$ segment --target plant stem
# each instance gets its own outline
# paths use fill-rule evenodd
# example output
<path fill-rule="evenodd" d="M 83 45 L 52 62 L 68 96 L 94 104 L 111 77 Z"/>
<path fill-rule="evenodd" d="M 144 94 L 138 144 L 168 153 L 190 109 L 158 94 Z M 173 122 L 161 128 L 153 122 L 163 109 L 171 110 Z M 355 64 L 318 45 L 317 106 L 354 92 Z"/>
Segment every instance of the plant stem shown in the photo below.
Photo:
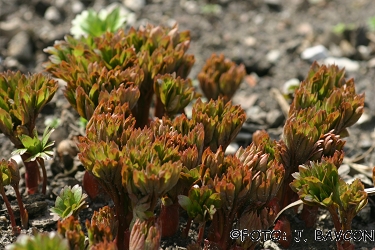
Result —
<path fill-rule="evenodd" d="M 328 209 L 331 215 L 334 225 L 336 232 L 338 232 L 341 230 L 350 230 L 351 226 L 351 219 L 349 220 L 345 224 L 341 225 L 339 217 L 337 213 L 337 211 L 334 205 L 331 205 Z M 349 241 L 345 241 L 342 239 L 340 239 L 340 240 L 336 242 L 337 248 L 339 250 L 354 250 L 354 245 Z M 349 226 L 348 224 L 349 222 Z"/>
<path fill-rule="evenodd" d="M 39 176 L 40 176 L 38 163 L 36 161 L 32 161 L 26 162 L 26 160 L 31 156 L 27 153 L 21 155 L 21 157 L 24 163 L 26 171 L 25 174 L 25 182 L 27 189 L 28 194 L 33 194 L 38 193 Z"/>
<path fill-rule="evenodd" d="M 8 211 L 10 220 L 11 222 L 12 228 L 14 235 L 18 235 L 20 234 L 20 230 L 18 226 L 16 224 L 15 217 L 9 201 L 5 194 L 4 188 L 1 185 L 0 188 L 0 193 L 3 198 L 3 199 Z"/>
<path fill-rule="evenodd" d="M 159 118 L 160 119 L 161 119 L 165 112 L 164 111 L 164 107 L 163 103 L 162 103 L 160 98 L 157 95 L 156 100 L 154 114 L 154 116 Z"/>
<path fill-rule="evenodd" d="M 232 211 L 226 218 L 223 227 L 221 238 L 219 242 L 219 244 L 222 248 L 223 249 L 229 249 L 230 236 L 230 232 L 232 229 L 232 227 L 234 219 L 234 215 L 236 215 L 232 212 L 237 210 L 232 210 Z"/>
<path fill-rule="evenodd" d="M 341 225 L 340 220 L 335 207 L 336 206 L 332 205 L 328 207 L 328 211 L 330 212 L 334 225 L 336 231 L 339 232 L 341 229 Z"/>
<path fill-rule="evenodd" d="M 187 238 L 188 236 L 189 231 L 191 226 L 192 218 L 189 217 L 187 221 L 187 224 L 182 235 L 183 238 Z"/>
<path fill-rule="evenodd" d="M 17 200 L 19 206 L 21 219 L 22 227 L 25 229 L 29 228 L 28 227 L 28 213 L 24 206 L 18 187 L 18 185 L 13 187 L 15 191 Z"/>
<path fill-rule="evenodd" d="M 159 217 L 160 221 L 161 221 L 162 237 L 170 237 L 174 235 L 178 230 L 179 226 L 179 205 L 178 203 L 174 203 L 170 205 L 167 205 L 161 204 L 161 209 Z"/>
<path fill-rule="evenodd" d="M 200 247 L 203 241 L 205 226 L 206 222 L 202 222 L 204 223 L 200 223 L 200 225 L 197 241 L 197 243 Z"/>
<path fill-rule="evenodd" d="M 46 170 L 44 162 L 45 161 L 41 158 L 37 158 L 37 162 L 38 162 L 42 169 L 43 181 L 42 192 L 45 196 L 46 193 L 47 179 L 47 177 Z"/>
<path fill-rule="evenodd" d="M 121 196 L 113 195 L 112 199 L 113 199 L 115 206 L 115 216 L 118 221 L 118 228 L 117 232 L 116 241 L 118 249 L 129 249 L 129 243 L 126 239 L 125 234 L 127 231 L 130 232 L 129 226 L 130 224 L 131 218 L 128 217 L 127 204 L 125 200 L 125 195 L 119 195 Z"/>
<path fill-rule="evenodd" d="M 136 127 L 138 128 L 142 128 L 148 125 L 149 114 L 149 110 L 151 105 L 153 93 L 153 89 L 151 90 L 149 90 L 148 93 L 144 94 L 141 90 L 141 94 L 139 99 L 135 108 L 137 109 L 136 112 Z"/>

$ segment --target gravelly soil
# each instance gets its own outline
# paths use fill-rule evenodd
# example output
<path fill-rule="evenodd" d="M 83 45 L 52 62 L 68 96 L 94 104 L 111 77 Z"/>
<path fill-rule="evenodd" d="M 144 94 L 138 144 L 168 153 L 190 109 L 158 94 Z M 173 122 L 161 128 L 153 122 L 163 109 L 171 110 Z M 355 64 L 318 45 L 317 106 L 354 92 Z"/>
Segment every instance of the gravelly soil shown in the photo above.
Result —
<path fill-rule="evenodd" d="M 284 0 L 264 0 L 242 1 L 214 0 L 179 0 L 148 0 L 141 9 L 135 11 L 137 21 L 132 25 L 137 26 L 150 22 L 154 24 L 171 25 L 178 22 L 180 30 L 190 29 L 192 39 L 190 53 L 195 55 L 196 63 L 190 75 L 194 79 L 205 61 L 213 53 L 221 53 L 239 63 L 244 63 L 247 71 L 247 75 L 234 99 L 235 103 L 241 104 L 250 118 L 247 123 L 247 127 L 265 129 L 276 139 L 281 135 L 283 119 L 273 119 L 271 112 L 280 117 L 281 109 L 270 93 L 272 88 L 282 89 L 285 82 L 293 78 L 302 80 L 308 71 L 312 61 L 302 59 L 300 54 L 308 48 L 317 45 L 326 46 L 328 56 L 343 57 L 348 59 L 358 67 L 347 72 L 347 77 L 355 79 L 357 92 L 366 94 L 364 118 L 360 123 L 352 127 L 345 148 L 347 157 L 354 157 L 362 154 L 373 146 L 375 119 L 375 87 L 374 83 L 375 71 L 375 31 L 369 28 L 368 19 L 375 16 L 375 3 L 371 0 Z M 10 69 L 25 72 L 39 72 L 43 70 L 42 63 L 48 59 L 42 50 L 68 33 L 77 9 L 92 7 L 97 10 L 115 1 L 105 0 L 86 1 L 72 0 L 51 1 L 43 0 L 0 0 L 0 72 Z M 335 249 L 335 242 L 322 242 L 314 240 L 314 230 L 318 228 L 329 230 L 334 227 L 325 212 L 321 211 L 317 228 L 306 229 L 302 222 L 290 215 L 293 230 L 305 229 L 304 234 L 308 238 L 307 242 L 293 243 L 291 249 Z M 45 119 L 61 118 L 67 123 L 77 120 L 78 115 L 68 106 L 60 89 L 53 101 L 44 111 L 39 122 L 43 128 Z M 371 230 L 375 228 L 374 202 L 370 199 L 367 211 L 354 219 L 353 229 Z M 178 234 L 175 238 L 163 242 L 163 248 L 174 249 L 178 246 L 185 247 L 191 239 L 183 241 Z M 49 185 L 50 199 L 45 206 L 53 202 L 53 189 L 57 190 L 64 184 L 72 185 L 76 180 L 72 178 L 61 178 L 59 183 Z M 0 249 L 15 239 L 10 236 L 6 226 L 8 222 L 0 222 L 1 228 Z M 12 149 L 11 144 L 0 134 L 0 156 L 8 158 Z M 375 165 L 375 153 L 370 150 L 358 163 L 371 167 Z M 56 144 L 67 137 L 70 131 L 62 127 L 55 136 Z M 55 6 L 61 18 L 46 18 L 46 11 Z M 375 243 L 359 241 L 355 244 L 357 249 L 371 249 Z M 21 32 L 27 32 L 24 41 L 12 42 L 13 38 Z M 250 144 L 251 135 L 249 139 L 237 138 L 236 143 L 240 145 Z M 358 170 L 349 167 L 348 178 L 358 174 Z M 54 226 L 53 222 L 51 226 L 45 226 L 44 230 L 51 230 Z M 340 27 L 343 32 L 339 35 L 335 33 Z M 21 55 L 13 51 L 18 49 L 22 51 Z M 89 218 L 89 215 L 82 214 L 81 218 Z M 50 171 L 51 184 L 54 176 Z M 197 236 L 193 229 L 191 237 Z M 348 69 L 353 64 L 345 64 Z M 242 135 L 250 132 L 245 129 Z M 4 208 L 0 213 L 5 213 Z"/>

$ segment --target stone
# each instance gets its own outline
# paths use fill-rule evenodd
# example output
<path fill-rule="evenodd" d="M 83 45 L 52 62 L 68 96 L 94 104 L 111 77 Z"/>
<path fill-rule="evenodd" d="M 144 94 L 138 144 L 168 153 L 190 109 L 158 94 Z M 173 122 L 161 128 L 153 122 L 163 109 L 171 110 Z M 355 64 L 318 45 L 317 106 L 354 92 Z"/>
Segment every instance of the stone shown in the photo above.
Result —
<path fill-rule="evenodd" d="M 368 60 L 370 58 L 371 54 L 371 49 L 367 46 L 361 45 L 357 47 L 358 52 L 360 55 L 362 60 Z"/>
<path fill-rule="evenodd" d="M 265 112 L 258 106 L 253 106 L 246 110 L 247 121 L 245 122 L 250 123 L 261 124 L 259 125 L 265 124 L 266 116 L 267 116 L 266 112 Z"/>
<path fill-rule="evenodd" d="M 328 57 L 324 59 L 324 64 L 330 64 L 330 65 L 334 64 L 338 66 L 340 68 L 346 68 L 344 69 L 348 72 L 356 72 L 359 70 L 360 66 L 359 62 L 351 60 L 351 59 L 343 57 Z"/>
<path fill-rule="evenodd" d="M 225 154 L 228 155 L 234 155 L 237 151 L 239 147 L 240 146 L 236 143 L 233 142 L 229 144 L 225 151 Z"/>
<path fill-rule="evenodd" d="M 281 52 L 279 50 L 275 49 L 270 51 L 269 51 L 266 56 L 266 58 L 269 62 L 273 64 L 277 63 L 277 62 L 279 59 L 281 55 Z"/>
<path fill-rule="evenodd" d="M 78 14 L 82 12 L 85 8 L 84 4 L 80 1 L 73 1 L 71 5 L 71 9 L 74 14 Z"/>
<path fill-rule="evenodd" d="M 22 27 L 26 27 L 24 26 L 26 25 L 20 18 L 16 17 L 5 21 L 0 22 L 0 32 L 1 36 L 6 36 L 10 37 L 14 36 L 19 32 L 20 32 Z"/>
<path fill-rule="evenodd" d="M 369 61 L 368 59 L 367 66 L 370 68 L 375 68 L 375 57 L 373 59 L 372 57 Z"/>
<path fill-rule="evenodd" d="M 44 15 L 44 18 L 52 23 L 58 23 L 60 22 L 62 18 L 59 10 L 54 6 L 49 6 L 51 7 L 48 7 Z"/>
<path fill-rule="evenodd" d="M 21 31 L 15 35 L 9 42 L 8 47 L 8 55 L 19 60 L 23 60 L 27 61 L 32 59 L 33 54 L 32 53 L 32 47 L 29 35 L 26 31 Z"/>
<path fill-rule="evenodd" d="M 324 59 L 328 57 L 328 50 L 322 45 L 318 45 L 316 46 L 310 47 L 304 50 L 301 54 L 301 58 L 304 60 L 311 62 L 311 63 L 318 60 Z"/>
<path fill-rule="evenodd" d="M 370 148 L 371 148 L 371 147 L 373 144 L 372 139 L 368 138 L 364 137 L 366 138 L 361 138 L 363 139 L 359 141 L 359 147 L 364 150 L 366 150 Z"/>
<path fill-rule="evenodd" d="M 280 249 L 277 244 L 278 243 L 276 243 L 271 240 L 268 240 L 264 242 L 263 247 L 264 249 L 275 250 L 280 250 Z"/>
<path fill-rule="evenodd" d="M 300 24 L 299 24 L 297 28 L 297 32 L 302 35 L 307 36 L 312 36 L 314 34 L 314 30 L 312 25 L 309 23 L 305 22 Z"/>
<path fill-rule="evenodd" d="M 350 42 L 346 40 L 341 40 L 339 45 L 342 52 L 342 55 L 345 57 L 352 57 L 356 52 L 356 50 Z"/>
<path fill-rule="evenodd" d="M 58 8 L 63 8 L 68 4 L 68 0 L 55 0 L 55 4 L 54 5 Z"/>
<path fill-rule="evenodd" d="M 350 172 L 350 166 L 347 164 L 343 164 L 338 168 L 338 172 L 340 176 L 344 176 L 349 174 Z"/>
<path fill-rule="evenodd" d="M 371 122 L 372 118 L 371 115 L 367 114 L 370 113 L 370 112 L 366 107 L 364 111 L 364 112 L 356 123 L 356 124 L 360 125 L 367 124 L 370 122 Z"/>
<path fill-rule="evenodd" d="M 243 44 L 249 47 L 253 47 L 256 43 L 256 38 L 252 36 L 246 36 L 245 38 L 244 36 L 242 43 L 243 41 Z"/>
<path fill-rule="evenodd" d="M 274 109 L 267 113 L 266 118 L 266 122 L 271 128 L 275 128 L 281 125 L 282 121 L 284 120 L 284 116 L 282 112 L 276 109 Z"/>
<path fill-rule="evenodd" d="M 124 0 L 123 3 L 126 7 L 134 11 L 139 11 L 146 5 L 146 1 L 144 0 Z"/>

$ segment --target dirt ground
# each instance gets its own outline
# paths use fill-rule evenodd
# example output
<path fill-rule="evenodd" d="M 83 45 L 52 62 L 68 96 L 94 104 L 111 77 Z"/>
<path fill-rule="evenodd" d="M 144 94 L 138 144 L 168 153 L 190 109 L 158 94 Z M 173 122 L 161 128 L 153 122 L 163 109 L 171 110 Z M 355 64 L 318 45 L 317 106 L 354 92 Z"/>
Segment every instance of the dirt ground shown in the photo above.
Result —
<path fill-rule="evenodd" d="M 357 177 L 364 181 L 367 187 L 371 186 L 370 173 L 375 163 L 374 141 L 375 115 L 375 24 L 375 2 L 371 0 L 251 0 L 244 1 L 216 0 L 123 0 L 124 5 L 134 14 L 134 22 L 128 22 L 135 27 L 149 23 L 157 25 L 172 25 L 177 22 L 180 30 L 190 30 L 192 39 L 189 53 L 195 55 L 196 62 L 189 77 L 195 79 L 205 61 L 212 53 L 223 54 L 234 61 L 245 65 L 247 74 L 233 101 L 245 108 L 248 118 L 243 129 L 232 146 L 247 146 L 251 141 L 251 134 L 258 129 L 266 129 L 274 139 L 279 139 L 285 119 L 279 104 L 272 95 L 273 88 L 283 91 L 289 81 L 302 81 L 306 75 L 313 60 L 317 59 L 321 63 L 336 63 L 347 68 L 347 78 L 354 78 L 356 83 L 356 92 L 365 94 L 365 112 L 359 123 L 350 128 L 350 134 L 345 145 L 346 159 L 341 171 L 346 180 Z M 48 60 L 42 49 L 52 46 L 55 40 L 62 40 L 71 28 L 71 21 L 77 13 L 88 8 L 99 10 L 118 1 L 104 0 L 0 0 L 0 72 L 10 69 L 33 73 L 43 71 L 42 63 Z M 49 172 L 49 198 L 37 200 L 39 209 L 34 215 L 35 227 L 45 230 L 52 230 L 55 226 L 55 221 L 42 217 L 47 207 L 53 206 L 54 196 L 63 185 L 72 185 L 80 181 L 79 172 L 75 177 L 53 178 L 53 161 L 48 164 Z M 321 211 L 315 228 L 307 229 L 297 217 L 289 215 L 293 230 L 304 230 L 307 242 L 294 242 L 290 249 L 335 249 L 335 242 L 314 240 L 315 229 L 332 230 L 333 226 L 327 212 Z M 45 120 L 60 118 L 63 124 L 75 123 L 78 117 L 64 98 L 60 89 L 50 104 L 42 111 L 38 126 L 44 128 Z M 374 202 L 371 198 L 366 208 L 353 222 L 353 229 L 375 230 L 375 209 Z M 178 236 L 162 243 L 163 249 L 185 249 L 186 245 L 197 235 L 192 229 L 191 239 L 183 240 Z M 8 222 L 0 220 L 0 250 L 15 239 L 9 235 Z M 13 147 L 4 136 L 0 134 L 0 158 L 9 158 Z M 70 128 L 62 126 L 55 133 L 56 145 L 68 136 Z M 357 241 L 355 249 L 372 249 L 375 245 L 374 241 Z M 82 219 L 88 218 L 95 207 L 91 207 L 88 214 L 81 214 Z M 260 245 L 259 247 L 277 249 L 277 246 Z M 6 211 L 3 207 L 0 215 L 5 215 Z"/>

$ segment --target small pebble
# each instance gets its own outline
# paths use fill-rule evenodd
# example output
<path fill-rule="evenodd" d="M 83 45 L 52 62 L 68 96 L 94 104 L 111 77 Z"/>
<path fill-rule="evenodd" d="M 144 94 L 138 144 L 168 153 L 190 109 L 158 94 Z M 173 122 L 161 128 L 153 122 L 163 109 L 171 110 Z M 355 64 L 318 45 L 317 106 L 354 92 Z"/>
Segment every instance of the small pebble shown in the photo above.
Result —
<path fill-rule="evenodd" d="M 144 0 L 124 0 L 123 3 L 126 7 L 134 11 L 139 11 L 146 5 L 146 1 Z"/>
<path fill-rule="evenodd" d="M 232 155 L 236 153 L 239 147 L 240 146 L 236 143 L 230 143 L 226 149 L 225 154 L 228 155 Z"/>
<path fill-rule="evenodd" d="M 338 172 L 340 176 L 348 175 L 350 171 L 350 168 L 348 164 L 343 164 L 338 168 Z"/>
<path fill-rule="evenodd" d="M 322 45 L 316 45 L 318 46 L 311 47 L 304 50 L 301 54 L 301 58 L 304 60 L 311 62 L 327 58 L 328 56 L 328 50 Z"/>
<path fill-rule="evenodd" d="M 52 23 L 59 23 L 61 20 L 61 15 L 58 9 L 54 6 L 49 6 L 44 15 L 45 19 L 51 22 Z"/>
<path fill-rule="evenodd" d="M 30 38 L 28 33 L 26 31 L 22 31 L 18 33 L 9 41 L 8 48 L 8 55 L 14 58 L 27 61 L 32 59 L 32 46 L 30 42 Z"/>
<path fill-rule="evenodd" d="M 275 128 L 282 124 L 280 123 L 284 120 L 284 116 L 282 112 L 276 109 L 274 109 L 267 113 L 266 118 L 266 122 L 271 128 Z"/>
<path fill-rule="evenodd" d="M 265 249 L 274 250 L 280 250 L 280 249 L 276 243 L 271 240 L 267 240 L 269 241 L 264 242 L 263 246 Z"/>
<path fill-rule="evenodd" d="M 348 72 L 355 72 L 359 70 L 360 66 L 358 62 L 356 61 L 348 59 L 350 58 L 340 57 L 328 57 L 324 59 L 324 64 L 330 64 L 330 65 L 334 64 L 338 66 L 340 68 L 346 68 L 344 69 Z"/>
<path fill-rule="evenodd" d="M 281 55 L 281 52 L 279 50 L 275 49 L 276 50 L 272 50 L 267 53 L 266 57 L 269 62 L 275 64 L 279 59 Z"/>

